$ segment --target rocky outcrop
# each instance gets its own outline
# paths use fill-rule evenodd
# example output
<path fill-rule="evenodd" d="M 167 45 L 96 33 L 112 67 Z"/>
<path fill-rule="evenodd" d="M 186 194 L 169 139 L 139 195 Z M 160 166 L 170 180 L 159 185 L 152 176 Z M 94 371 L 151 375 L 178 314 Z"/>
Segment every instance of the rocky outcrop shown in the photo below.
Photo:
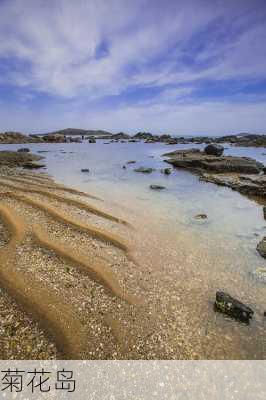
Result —
<path fill-rule="evenodd" d="M 125 133 L 121 132 L 120 133 L 114 134 L 112 135 L 112 139 L 118 140 L 125 139 L 126 139 L 126 140 L 131 138 L 131 136 Z"/>
<path fill-rule="evenodd" d="M 43 159 L 43 157 L 30 153 L 26 152 L 4 151 L 0 151 L 0 167 L 3 166 L 13 167 L 36 168 L 40 168 L 44 166 L 44 164 L 39 164 L 35 162 Z"/>
<path fill-rule="evenodd" d="M 266 175 L 263 174 L 264 165 L 251 158 L 243 157 L 219 156 L 209 155 L 204 152 L 197 149 L 190 149 L 188 150 L 179 150 L 169 153 L 163 155 L 168 158 L 165 161 L 178 168 L 184 168 L 200 175 L 200 180 L 217 184 L 218 185 L 229 187 L 243 194 L 255 197 L 266 198 Z"/>
<path fill-rule="evenodd" d="M 248 175 L 228 174 L 211 174 L 203 173 L 200 178 L 200 180 L 217 184 L 218 185 L 228 187 L 241 193 L 250 196 L 266 198 L 266 176 L 257 174 L 252 175 L 252 174 Z"/>
<path fill-rule="evenodd" d="M 179 150 L 169 153 L 164 154 L 165 157 L 167 157 L 166 162 L 176 167 L 188 169 L 193 169 L 199 172 L 203 172 L 206 171 L 216 173 L 231 173 L 252 174 L 256 174 L 262 171 L 264 166 L 263 164 L 254 160 L 250 158 L 244 157 L 222 156 L 217 156 L 209 155 L 204 152 L 197 149 L 191 149 L 187 150 Z"/>

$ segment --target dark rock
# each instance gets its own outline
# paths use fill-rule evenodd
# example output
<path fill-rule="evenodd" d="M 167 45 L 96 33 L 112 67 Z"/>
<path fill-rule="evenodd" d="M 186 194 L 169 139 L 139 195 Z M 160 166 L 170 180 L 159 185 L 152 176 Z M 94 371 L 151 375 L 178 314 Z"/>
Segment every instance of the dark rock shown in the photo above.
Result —
<path fill-rule="evenodd" d="M 45 164 L 41 164 L 30 162 L 28 163 L 26 163 L 21 166 L 25 169 L 37 169 L 44 168 L 45 166 Z"/>
<path fill-rule="evenodd" d="M 224 147 L 220 145 L 214 144 L 210 144 L 205 147 L 204 152 L 209 155 L 220 156 L 218 157 L 222 156 L 224 149 Z"/>
<path fill-rule="evenodd" d="M 134 169 L 135 172 L 142 173 L 150 173 L 154 171 L 154 169 L 150 168 L 140 167 L 136 169 Z"/>
<path fill-rule="evenodd" d="M 230 316 L 231 317 L 240 320 L 240 321 L 248 323 L 254 313 L 252 309 L 239 301 L 235 299 L 228 294 L 224 292 L 218 291 L 216 294 L 215 309 Z"/>
<path fill-rule="evenodd" d="M 133 160 L 129 160 L 131 161 L 127 161 L 127 164 L 135 164 L 137 162 Z"/>
<path fill-rule="evenodd" d="M 96 140 L 94 138 L 90 138 L 88 141 L 88 142 L 94 144 L 92 143 L 96 143 Z"/>
<path fill-rule="evenodd" d="M 161 190 L 165 189 L 165 186 L 164 186 L 153 184 L 154 185 L 150 185 L 150 189 L 155 190 Z"/>
<path fill-rule="evenodd" d="M 85 169 L 81 169 L 81 172 L 86 173 L 90 172 L 91 171 L 87 168 L 83 168 Z"/>
<path fill-rule="evenodd" d="M 258 244 L 256 249 L 263 258 L 266 258 L 266 237 L 264 237 Z"/>
<path fill-rule="evenodd" d="M 21 148 L 16 151 L 18 152 L 23 152 L 26 153 L 24 152 L 29 153 L 30 151 L 30 149 L 28 148 Z"/>
<path fill-rule="evenodd" d="M 122 168 L 125 169 L 126 169 L 126 166 L 124 164 Z"/>
<path fill-rule="evenodd" d="M 263 206 L 263 212 L 264 218 L 266 221 L 266 206 Z"/>
<path fill-rule="evenodd" d="M 196 214 L 194 218 L 197 219 L 207 219 L 207 215 L 205 214 L 197 214 L 197 216 Z"/>
<path fill-rule="evenodd" d="M 172 171 L 171 168 L 165 168 L 160 171 L 166 175 L 170 175 Z"/>

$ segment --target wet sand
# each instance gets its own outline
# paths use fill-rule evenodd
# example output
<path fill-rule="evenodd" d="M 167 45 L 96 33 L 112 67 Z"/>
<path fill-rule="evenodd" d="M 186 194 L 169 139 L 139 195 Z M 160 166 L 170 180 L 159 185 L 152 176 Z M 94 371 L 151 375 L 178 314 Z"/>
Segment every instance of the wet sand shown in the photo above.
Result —
<path fill-rule="evenodd" d="M 248 282 L 240 261 L 232 270 L 230 263 L 234 259 L 233 248 L 224 241 L 218 244 L 215 252 L 210 251 L 213 243 L 196 241 L 185 229 L 180 233 L 169 228 L 164 219 L 146 210 L 134 214 L 132 205 L 112 204 L 105 199 L 56 184 L 48 175 L 11 171 L 1 173 L 0 203 L 1 301 L 6 303 L 7 311 L 12 317 L 10 323 L 13 340 L 0 321 L 2 358 L 32 358 L 111 359 L 236 359 L 244 358 L 259 359 L 266 357 L 265 334 L 265 321 L 262 310 L 266 308 L 264 292 L 266 287 L 253 285 L 252 279 Z M 252 306 L 256 316 L 249 327 L 213 312 L 213 302 L 216 289 L 225 289 Z M 22 334 L 24 328 L 29 331 L 27 349 L 23 350 L 25 339 Z M 11 339 L 15 343 L 10 350 Z M 13 328 L 18 320 L 20 326 Z M 36 355 L 36 346 L 41 349 Z"/>

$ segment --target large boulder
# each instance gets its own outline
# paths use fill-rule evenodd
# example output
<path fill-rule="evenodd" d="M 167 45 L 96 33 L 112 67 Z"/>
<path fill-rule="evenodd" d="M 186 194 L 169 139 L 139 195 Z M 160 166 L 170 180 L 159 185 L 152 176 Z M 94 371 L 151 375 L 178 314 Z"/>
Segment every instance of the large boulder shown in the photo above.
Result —
<path fill-rule="evenodd" d="M 215 308 L 216 310 L 226 314 L 233 318 L 240 320 L 240 321 L 248 323 L 250 319 L 251 319 L 254 313 L 252 309 L 233 297 L 226 293 L 221 291 L 217 291 L 216 294 Z"/>
<path fill-rule="evenodd" d="M 204 151 L 207 155 L 211 155 L 220 157 L 223 154 L 224 148 L 222 145 L 214 144 L 209 144 L 205 147 Z"/>

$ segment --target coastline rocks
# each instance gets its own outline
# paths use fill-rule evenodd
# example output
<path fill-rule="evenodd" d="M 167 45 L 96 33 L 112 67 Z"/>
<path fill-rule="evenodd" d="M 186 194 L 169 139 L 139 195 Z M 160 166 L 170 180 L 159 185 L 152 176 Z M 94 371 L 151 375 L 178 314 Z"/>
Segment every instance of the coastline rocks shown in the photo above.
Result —
<path fill-rule="evenodd" d="M 257 248 L 258 253 L 264 258 L 266 258 L 266 237 L 264 237 L 258 244 L 256 250 Z"/>
<path fill-rule="evenodd" d="M 123 139 L 130 139 L 131 137 L 131 136 L 122 132 L 115 134 L 112 135 L 112 139 L 118 140 Z"/>
<path fill-rule="evenodd" d="M 228 315 L 233 318 L 234 318 L 243 322 L 249 323 L 249 321 L 252 317 L 254 313 L 254 311 L 249 307 L 237 300 L 232 297 L 228 294 L 224 292 L 218 291 L 216 294 L 215 308 L 216 310 Z"/>
<path fill-rule="evenodd" d="M 43 157 L 30 153 L 26 152 L 8 151 L 0 151 L 0 166 L 17 167 L 22 167 L 27 166 L 25 167 L 29 169 L 36 168 L 40 168 L 45 166 L 46 165 L 40 164 L 36 164 L 36 161 L 43 159 Z"/>
<path fill-rule="evenodd" d="M 48 135 L 43 135 L 42 138 L 44 142 L 55 143 L 66 143 L 67 141 L 66 136 L 65 136 L 61 134 L 46 134 Z"/>
<path fill-rule="evenodd" d="M 211 155 L 218 156 L 218 157 L 222 156 L 224 149 L 224 147 L 220 145 L 216 144 L 210 144 L 205 147 L 204 151 L 207 155 Z"/>
<path fill-rule="evenodd" d="M 139 167 L 139 168 L 134 169 L 135 172 L 140 173 L 151 173 L 155 170 L 152 168 Z"/>
<path fill-rule="evenodd" d="M 207 171 L 215 173 L 230 173 L 253 174 L 258 174 L 264 168 L 263 164 L 252 159 L 247 157 L 219 156 L 209 155 L 203 152 L 198 149 L 191 149 L 187 150 L 179 150 L 165 154 L 163 155 L 170 158 L 164 160 L 168 163 L 176 167 L 187 169 L 193 169 L 199 172 Z"/>
<path fill-rule="evenodd" d="M 216 174 L 204 173 L 199 177 L 202 181 L 214 183 L 221 186 L 229 187 L 233 190 L 237 191 L 245 195 L 264 198 L 266 197 L 266 175 L 256 175 L 252 174 L 248 175 L 228 174 Z"/>
<path fill-rule="evenodd" d="M 155 190 L 161 190 L 165 189 L 165 186 L 153 184 L 154 185 L 150 185 L 150 189 Z"/>
<path fill-rule="evenodd" d="M 142 139 L 147 140 L 145 139 L 153 138 L 153 135 L 151 133 L 145 132 L 139 132 L 132 137 L 135 139 Z"/>

